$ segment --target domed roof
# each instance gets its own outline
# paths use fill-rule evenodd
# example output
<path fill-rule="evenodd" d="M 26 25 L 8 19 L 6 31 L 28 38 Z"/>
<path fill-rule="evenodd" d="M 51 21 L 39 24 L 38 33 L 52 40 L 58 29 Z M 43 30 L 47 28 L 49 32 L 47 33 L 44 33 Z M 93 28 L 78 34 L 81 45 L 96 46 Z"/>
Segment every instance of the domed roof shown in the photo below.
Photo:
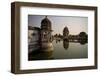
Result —
<path fill-rule="evenodd" d="M 63 32 L 69 32 L 67 25 L 65 28 L 64 26 Z"/>
<path fill-rule="evenodd" d="M 47 18 L 47 16 L 40 22 L 43 23 L 48 23 L 49 24 L 50 23 L 51 25 L 51 21 Z"/>
<path fill-rule="evenodd" d="M 41 29 L 44 29 L 51 30 L 51 22 L 47 17 L 47 15 L 41 22 Z"/>

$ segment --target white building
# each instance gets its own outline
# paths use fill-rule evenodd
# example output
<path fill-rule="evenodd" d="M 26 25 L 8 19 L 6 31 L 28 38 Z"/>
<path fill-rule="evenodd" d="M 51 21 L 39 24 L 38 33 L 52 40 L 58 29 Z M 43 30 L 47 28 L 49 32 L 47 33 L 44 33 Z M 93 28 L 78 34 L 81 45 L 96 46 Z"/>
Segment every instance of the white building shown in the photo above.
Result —
<path fill-rule="evenodd" d="M 31 43 L 36 42 L 40 40 L 39 37 L 40 39 L 40 28 L 36 27 L 29 26 L 28 29 L 28 42 Z"/>

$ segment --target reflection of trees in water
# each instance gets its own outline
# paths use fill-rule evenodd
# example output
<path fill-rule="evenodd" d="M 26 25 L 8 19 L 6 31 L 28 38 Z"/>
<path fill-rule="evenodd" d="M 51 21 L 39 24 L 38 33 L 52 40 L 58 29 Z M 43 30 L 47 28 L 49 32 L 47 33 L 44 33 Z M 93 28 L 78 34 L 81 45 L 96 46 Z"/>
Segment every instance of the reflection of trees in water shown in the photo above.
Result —
<path fill-rule="evenodd" d="M 56 42 L 57 43 L 61 41 L 60 38 L 59 40 L 55 40 Z"/>
<path fill-rule="evenodd" d="M 86 44 L 88 41 L 89 40 L 78 40 L 78 42 L 82 45 Z"/>
<path fill-rule="evenodd" d="M 70 39 L 63 39 L 63 42 L 63 46 L 65 50 L 67 50 L 69 46 L 69 42 L 78 43 L 80 43 L 82 45 L 86 44 L 88 41 L 87 39 L 81 39 L 77 40 L 75 39 L 74 41 L 74 39 L 70 41 Z M 60 43 L 60 41 L 62 41 L 62 40 L 54 40 L 57 42 L 55 43 Z"/>
<path fill-rule="evenodd" d="M 28 60 L 45 60 L 54 59 L 52 56 L 53 52 L 52 48 L 49 47 L 45 49 L 39 48 L 36 50 L 34 50 L 28 54 Z M 69 42 L 76 43 L 81 43 L 79 44 L 83 45 L 87 43 L 87 39 L 82 39 L 84 40 L 80 39 L 76 41 L 77 40 L 70 41 L 70 39 L 58 39 L 60 40 L 56 40 L 54 41 L 58 44 L 61 44 L 59 43 L 63 41 L 63 45 L 62 45 L 65 50 L 68 50 L 69 46 Z M 43 50 L 43 51 L 42 52 L 42 50 Z M 45 50 L 45 51 L 44 52 L 44 50 Z M 52 51 L 51 52 L 51 50 L 52 50 Z"/>

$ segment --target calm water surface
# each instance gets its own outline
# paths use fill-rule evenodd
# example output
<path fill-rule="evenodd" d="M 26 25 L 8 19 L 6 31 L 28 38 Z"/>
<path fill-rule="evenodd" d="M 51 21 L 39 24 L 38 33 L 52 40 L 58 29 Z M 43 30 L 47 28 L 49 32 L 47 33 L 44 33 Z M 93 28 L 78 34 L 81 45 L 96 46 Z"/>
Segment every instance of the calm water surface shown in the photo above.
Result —
<path fill-rule="evenodd" d="M 52 51 L 43 53 L 44 52 L 37 52 L 41 50 L 42 49 L 34 50 L 33 51 L 33 52 L 29 54 L 29 58 L 28 56 L 29 60 L 43 60 L 58 59 L 72 59 L 87 58 L 88 56 L 88 47 L 87 49 L 88 45 L 87 43 L 85 44 L 81 44 L 77 42 L 70 42 L 64 41 L 60 41 L 58 42 L 54 41 L 52 42 L 53 44 L 53 50 Z"/>

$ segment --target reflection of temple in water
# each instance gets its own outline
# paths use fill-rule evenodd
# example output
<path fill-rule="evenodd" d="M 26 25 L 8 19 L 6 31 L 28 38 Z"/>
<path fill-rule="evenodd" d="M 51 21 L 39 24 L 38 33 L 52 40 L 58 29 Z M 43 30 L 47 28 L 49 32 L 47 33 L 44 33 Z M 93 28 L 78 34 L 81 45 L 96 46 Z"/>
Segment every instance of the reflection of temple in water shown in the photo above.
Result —
<path fill-rule="evenodd" d="M 43 59 L 41 60 L 53 59 L 52 55 L 53 53 L 53 51 L 45 52 L 40 51 L 36 50 L 34 51 L 33 51 L 30 53 L 29 54 L 28 60 L 40 60 Z M 41 50 L 40 48 L 39 50 Z"/>
<path fill-rule="evenodd" d="M 63 40 L 63 46 L 65 50 L 67 50 L 69 46 L 69 41 L 67 40 Z"/>

